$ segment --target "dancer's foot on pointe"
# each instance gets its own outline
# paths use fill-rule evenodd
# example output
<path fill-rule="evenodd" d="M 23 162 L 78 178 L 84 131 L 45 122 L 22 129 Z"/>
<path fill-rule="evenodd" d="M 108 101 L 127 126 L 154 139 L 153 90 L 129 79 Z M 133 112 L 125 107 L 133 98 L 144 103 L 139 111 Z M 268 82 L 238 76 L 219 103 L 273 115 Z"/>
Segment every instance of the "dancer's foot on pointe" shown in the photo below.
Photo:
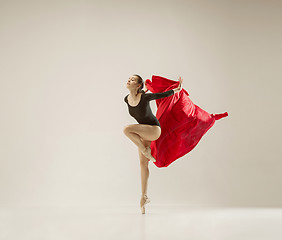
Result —
<path fill-rule="evenodd" d="M 140 205 L 141 213 L 144 214 L 145 214 L 145 204 L 149 203 L 150 202 L 150 198 L 147 198 L 149 197 L 145 194 L 146 195 L 141 196 Z"/>

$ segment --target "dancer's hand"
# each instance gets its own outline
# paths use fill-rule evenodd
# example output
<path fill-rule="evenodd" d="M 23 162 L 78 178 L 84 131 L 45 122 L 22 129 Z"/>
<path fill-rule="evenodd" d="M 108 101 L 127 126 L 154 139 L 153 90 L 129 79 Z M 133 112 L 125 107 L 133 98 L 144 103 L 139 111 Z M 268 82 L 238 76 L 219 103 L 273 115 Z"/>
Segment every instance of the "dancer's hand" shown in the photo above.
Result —
<path fill-rule="evenodd" d="M 179 86 L 177 88 L 173 89 L 174 91 L 174 93 L 181 91 L 182 87 L 182 83 L 183 79 L 179 76 L 178 81 L 179 79 Z"/>
<path fill-rule="evenodd" d="M 179 75 L 178 81 L 179 79 L 179 87 L 178 85 L 179 92 L 182 88 L 183 77 L 182 79 Z"/>

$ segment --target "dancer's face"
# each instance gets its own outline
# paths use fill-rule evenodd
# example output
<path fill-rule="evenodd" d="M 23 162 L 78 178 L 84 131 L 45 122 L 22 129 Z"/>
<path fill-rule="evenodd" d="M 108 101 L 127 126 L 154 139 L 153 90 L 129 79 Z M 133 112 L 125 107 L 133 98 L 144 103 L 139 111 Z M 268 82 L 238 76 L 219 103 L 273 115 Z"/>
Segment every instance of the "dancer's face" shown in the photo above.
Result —
<path fill-rule="evenodd" d="M 135 90 L 141 86 L 141 85 L 139 82 L 138 84 L 137 77 L 133 75 L 128 79 L 126 86 L 128 89 Z"/>

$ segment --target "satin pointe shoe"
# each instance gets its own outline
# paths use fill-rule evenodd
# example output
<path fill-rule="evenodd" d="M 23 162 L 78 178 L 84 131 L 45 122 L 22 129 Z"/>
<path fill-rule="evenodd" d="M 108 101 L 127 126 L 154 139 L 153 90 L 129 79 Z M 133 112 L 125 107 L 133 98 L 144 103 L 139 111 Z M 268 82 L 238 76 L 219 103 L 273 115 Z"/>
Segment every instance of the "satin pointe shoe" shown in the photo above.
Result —
<path fill-rule="evenodd" d="M 151 148 L 150 147 L 146 147 L 144 151 L 142 152 L 144 156 L 153 162 L 156 162 L 156 160 L 151 154 Z"/>
<path fill-rule="evenodd" d="M 143 205 L 141 205 L 140 209 L 141 207 L 141 213 L 144 214 L 145 214 L 145 205 L 150 202 L 150 198 L 147 197 L 147 195 L 144 195 L 145 201 Z"/>

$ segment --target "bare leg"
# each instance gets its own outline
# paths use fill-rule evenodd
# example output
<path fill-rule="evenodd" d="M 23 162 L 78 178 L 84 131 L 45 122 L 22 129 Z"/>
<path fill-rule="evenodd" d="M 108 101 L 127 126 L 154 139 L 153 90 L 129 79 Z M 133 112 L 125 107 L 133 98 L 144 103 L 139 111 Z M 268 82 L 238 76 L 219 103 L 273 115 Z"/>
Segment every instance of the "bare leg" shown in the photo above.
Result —
<path fill-rule="evenodd" d="M 144 215 L 145 211 L 145 207 L 144 207 L 146 203 L 150 202 L 150 200 L 147 196 L 147 185 L 149 176 L 149 172 L 148 165 L 149 160 L 156 161 L 150 153 L 149 154 L 150 150 L 151 141 L 157 140 L 160 137 L 161 133 L 161 129 L 160 127 L 155 125 L 141 124 L 131 124 L 133 125 L 129 125 L 124 128 L 124 134 L 129 137 L 131 141 L 135 143 L 138 148 L 140 158 L 141 176 L 142 195 L 141 197 L 140 204 L 141 210 Z"/>
<path fill-rule="evenodd" d="M 145 206 L 144 206 L 148 198 L 147 196 L 147 192 L 149 173 L 149 169 L 148 167 L 149 159 L 144 156 L 140 150 L 139 151 L 140 162 L 141 176 L 141 188 L 142 196 L 141 194 L 140 204 L 141 210 L 144 215 L 145 211 Z M 150 146 L 151 142 L 152 141 L 146 141 L 141 139 L 144 144 L 145 147 Z"/>
<path fill-rule="evenodd" d="M 142 141 L 142 140 L 149 141 L 153 141 L 159 138 L 161 134 L 161 129 L 159 126 L 155 126 L 144 124 L 133 124 L 125 127 L 124 130 L 123 129 L 125 135 L 134 143 L 135 143 L 138 148 L 142 153 L 146 148 L 146 147 Z"/>
<path fill-rule="evenodd" d="M 142 196 L 148 195 L 147 194 L 147 186 L 149 175 L 149 170 L 148 165 L 149 161 L 148 161 L 149 159 L 144 156 L 140 150 L 139 151 L 140 164 L 141 174 L 141 184 Z M 145 141 L 141 140 L 145 143 L 144 144 L 145 147 L 150 146 L 151 142 L 152 141 Z"/>
<path fill-rule="evenodd" d="M 145 150 L 146 147 L 144 145 L 141 140 L 140 136 L 137 134 L 133 132 L 125 131 L 124 130 L 125 135 L 134 143 L 136 144 L 138 148 L 141 152 Z"/>

